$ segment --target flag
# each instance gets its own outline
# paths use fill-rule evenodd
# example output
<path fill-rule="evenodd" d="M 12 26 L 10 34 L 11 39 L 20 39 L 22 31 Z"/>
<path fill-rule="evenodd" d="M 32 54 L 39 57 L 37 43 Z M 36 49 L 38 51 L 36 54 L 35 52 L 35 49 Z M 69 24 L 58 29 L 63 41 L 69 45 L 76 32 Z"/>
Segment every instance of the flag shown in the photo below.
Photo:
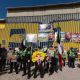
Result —
<path fill-rule="evenodd" d="M 59 27 L 57 27 L 57 33 L 58 31 L 57 36 L 57 43 L 59 43 L 60 45 L 61 39 L 61 28 Z"/>

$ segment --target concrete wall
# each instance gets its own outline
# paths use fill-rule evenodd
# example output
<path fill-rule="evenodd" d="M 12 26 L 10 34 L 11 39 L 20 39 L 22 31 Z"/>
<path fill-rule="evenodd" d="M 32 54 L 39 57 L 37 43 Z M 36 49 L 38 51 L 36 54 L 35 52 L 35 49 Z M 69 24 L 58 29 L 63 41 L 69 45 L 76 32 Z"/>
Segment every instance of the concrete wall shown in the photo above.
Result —
<path fill-rule="evenodd" d="M 20 16 L 33 16 L 44 15 L 57 14 L 62 14 L 75 13 L 80 13 L 80 7 L 76 8 L 70 8 L 56 9 L 51 9 L 47 10 L 49 9 L 45 10 L 39 10 L 33 11 L 35 10 L 30 11 L 24 10 L 26 11 L 20 11 L 20 10 L 12 12 L 7 12 L 7 17 Z"/>

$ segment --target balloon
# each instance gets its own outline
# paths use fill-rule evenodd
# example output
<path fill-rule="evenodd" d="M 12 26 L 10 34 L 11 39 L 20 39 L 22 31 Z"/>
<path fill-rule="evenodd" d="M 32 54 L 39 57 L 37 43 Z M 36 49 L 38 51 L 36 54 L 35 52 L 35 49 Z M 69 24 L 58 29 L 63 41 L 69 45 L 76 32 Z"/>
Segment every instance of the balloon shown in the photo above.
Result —
<path fill-rule="evenodd" d="M 37 51 L 35 51 L 32 56 L 32 61 L 35 62 L 39 60 L 43 61 L 46 55 L 45 53 Z"/>

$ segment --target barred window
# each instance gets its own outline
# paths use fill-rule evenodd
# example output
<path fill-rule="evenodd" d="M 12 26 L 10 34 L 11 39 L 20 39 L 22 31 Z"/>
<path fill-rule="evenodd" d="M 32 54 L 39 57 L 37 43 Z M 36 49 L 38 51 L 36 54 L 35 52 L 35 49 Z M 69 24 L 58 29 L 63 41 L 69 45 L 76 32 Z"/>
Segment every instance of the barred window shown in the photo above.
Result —
<path fill-rule="evenodd" d="M 12 22 L 12 17 L 8 18 L 8 21 L 11 22 Z"/>
<path fill-rule="evenodd" d="M 78 20 L 79 19 L 78 14 L 80 13 L 76 13 L 76 20 Z"/>
<path fill-rule="evenodd" d="M 51 15 L 51 21 L 56 21 L 57 19 L 56 15 L 54 14 L 55 15 Z"/>
<path fill-rule="evenodd" d="M 66 14 L 66 20 L 68 20 L 68 14 Z"/>
<path fill-rule="evenodd" d="M 78 15 L 78 19 L 80 19 L 80 12 Z"/>
<path fill-rule="evenodd" d="M 52 17 L 51 19 L 52 15 L 50 15 L 49 18 L 50 22 L 52 22 Z"/>
<path fill-rule="evenodd" d="M 16 17 L 16 22 L 19 22 L 19 17 L 20 16 Z"/>
<path fill-rule="evenodd" d="M 34 16 L 33 18 L 33 22 L 37 22 L 37 16 Z"/>
<path fill-rule="evenodd" d="M 72 14 L 68 14 L 68 20 L 71 20 L 70 15 Z"/>
<path fill-rule="evenodd" d="M 39 22 L 43 23 L 41 22 L 45 23 L 49 23 L 55 21 L 68 20 L 79 20 L 80 18 L 80 13 L 71 13 L 67 14 L 54 14 L 48 15 L 34 16 L 22 16 L 14 17 L 16 16 L 11 17 L 7 17 L 6 22 L 10 23 L 14 22 L 12 23 L 17 22 Z"/>
<path fill-rule="evenodd" d="M 22 19 L 21 22 L 24 22 L 24 17 L 22 15 Z"/>
<path fill-rule="evenodd" d="M 28 15 L 27 20 L 27 22 L 30 22 L 30 17 Z"/>

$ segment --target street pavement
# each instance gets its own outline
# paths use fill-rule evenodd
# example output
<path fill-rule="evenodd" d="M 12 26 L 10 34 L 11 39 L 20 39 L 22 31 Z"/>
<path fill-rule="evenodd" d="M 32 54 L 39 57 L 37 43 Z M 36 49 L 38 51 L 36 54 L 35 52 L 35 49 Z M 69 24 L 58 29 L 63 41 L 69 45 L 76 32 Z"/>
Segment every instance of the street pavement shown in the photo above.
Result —
<path fill-rule="evenodd" d="M 77 64 L 75 68 L 69 68 L 66 64 L 65 68 L 64 66 L 62 71 L 59 71 L 58 69 L 58 73 L 54 72 L 53 74 L 49 76 L 49 74 L 48 73 L 44 75 L 44 78 L 40 78 L 40 76 L 36 76 L 38 77 L 35 79 L 33 77 L 33 75 L 29 80 L 32 80 L 80 80 L 80 68 L 77 67 Z M 27 80 L 29 79 L 27 79 L 27 75 L 23 76 L 22 75 L 22 71 L 18 73 L 20 74 L 17 74 L 14 72 L 10 74 L 8 73 L 10 71 L 5 72 L 4 74 L 0 75 L 0 80 Z"/>

